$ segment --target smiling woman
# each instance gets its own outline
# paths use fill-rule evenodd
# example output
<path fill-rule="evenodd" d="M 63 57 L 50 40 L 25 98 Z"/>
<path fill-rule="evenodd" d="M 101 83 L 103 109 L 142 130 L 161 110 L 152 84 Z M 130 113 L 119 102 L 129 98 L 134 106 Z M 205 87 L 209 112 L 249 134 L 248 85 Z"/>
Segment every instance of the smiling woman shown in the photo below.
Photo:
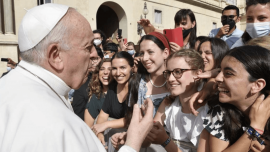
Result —
<path fill-rule="evenodd" d="M 92 127 L 93 132 L 97 135 L 101 142 L 105 145 L 104 135 L 104 131 L 109 128 L 123 128 L 124 126 L 124 117 L 127 106 L 126 102 L 128 91 L 128 84 L 129 80 L 132 75 L 132 70 L 134 65 L 134 61 L 131 55 L 125 51 L 121 51 L 121 52 L 116 53 L 113 57 L 111 61 L 112 65 L 111 73 L 113 78 L 114 78 L 117 83 L 116 85 L 112 85 L 110 86 L 101 110 L 98 116 L 97 123 L 93 126 Z M 110 130 L 106 135 L 106 142 L 108 137 L 109 139 L 111 135 Z M 108 121 L 109 117 L 113 119 L 115 120 Z M 108 147 L 110 148 L 108 149 L 112 148 L 114 147 Z"/>
<path fill-rule="evenodd" d="M 201 54 L 204 61 L 204 65 L 205 65 L 204 71 L 209 71 L 220 67 L 220 64 L 225 54 L 229 49 L 229 48 L 226 42 L 218 38 L 204 38 L 200 43 L 198 47 L 198 52 Z"/>
<path fill-rule="evenodd" d="M 216 78 L 218 84 L 219 96 L 219 102 L 214 101 L 208 103 L 211 107 L 209 114 L 204 121 L 204 126 L 207 131 L 203 133 L 207 140 L 206 145 L 212 151 L 218 152 L 237 151 L 237 152 L 258 151 L 268 152 L 270 149 L 269 141 L 270 129 L 270 123 L 269 119 L 270 115 L 270 102 L 269 97 L 264 101 L 264 97 L 268 95 L 267 90 L 270 90 L 270 53 L 267 49 L 257 46 L 242 46 L 244 47 L 239 47 L 232 50 L 223 58 L 221 65 L 221 71 Z M 261 146 L 263 140 L 265 140 L 266 146 Z M 254 136 L 256 132 L 260 136 Z"/>
<path fill-rule="evenodd" d="M 84 114 L 84 120 L 89 127 L 93 127 L 92 126 L 94 123 L 94 121 L 100 112 L 101 109 L 107 93 L 109 87 L 109 83 L 113 80 L 111 73 L 111 59 L 104 59 L 98 64 L 95 70 L 92 75 L 92 78 L 88 86 L 90 91 L 89 92 L 89 100 L 86 106 L 86 108 Z"/>

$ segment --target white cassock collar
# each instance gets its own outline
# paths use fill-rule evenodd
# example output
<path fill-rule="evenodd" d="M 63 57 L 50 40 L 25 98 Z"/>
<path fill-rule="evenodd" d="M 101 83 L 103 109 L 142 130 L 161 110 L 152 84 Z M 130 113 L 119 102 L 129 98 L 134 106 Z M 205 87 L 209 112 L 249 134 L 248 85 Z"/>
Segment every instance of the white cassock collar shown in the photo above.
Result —
<path fill-rule="evenodd" d="M 73 109 L 69 101 L 68 100 L 68 94 L 71 89 L 63 80 L 49 71 L 37 65 L 29 63 L 25 61 L 21 60 L 19 64 L 20 65 L 28 70 L 42 79 L 48 83 L 56 92 L 63 100 L 68 107 L 69 109 L 73 111 Z M 28 72 L 18 66 L 17 68 L 24 73 L 28 73 L 31 75 L 33 75 Z M 45 86 L 49 87 L 46 84 L 37 78 L 38 81 Z M 33 76 L 35 77 L 34 74 Z"/>

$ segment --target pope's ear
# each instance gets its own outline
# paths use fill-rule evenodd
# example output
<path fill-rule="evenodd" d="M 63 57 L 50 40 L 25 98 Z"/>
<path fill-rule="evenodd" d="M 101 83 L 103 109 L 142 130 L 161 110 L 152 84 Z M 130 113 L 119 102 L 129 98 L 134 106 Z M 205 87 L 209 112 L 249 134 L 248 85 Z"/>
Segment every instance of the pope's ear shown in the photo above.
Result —
<path fill-rule="evenodd" d="M 59 44 L 53 43 L 54 44 L 50 44 L 48 48 L 47 46 L 47 51 L 46 58 L 47 56 L 49 66 L 54 69 L 58 71 L 62 71 L 64 67 L 63 60 L 63 50 L 61 50 Z"/>

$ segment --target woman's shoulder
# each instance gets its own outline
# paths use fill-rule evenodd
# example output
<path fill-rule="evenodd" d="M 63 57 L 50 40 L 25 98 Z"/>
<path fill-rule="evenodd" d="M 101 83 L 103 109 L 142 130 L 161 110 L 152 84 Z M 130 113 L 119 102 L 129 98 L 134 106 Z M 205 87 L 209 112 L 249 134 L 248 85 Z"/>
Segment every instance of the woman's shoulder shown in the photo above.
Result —
<path fill-rule="evenodd" d="M 204 128 L 212 135 L 219 139 L 226 141 L 228 141 L 229 140 L 225 138 L 225 133 L 223 127 L 225 119 L 224 116 L 224 112 L 221 107 L 221 106 L 217 104 L 217 105 L 212 106 L 208 111 L 206 116 L 204 117 L 203 124 Z"/>
<path fill-rule="evenodd" d="M 109 88 L 107 92 L 107 93 L 112 92 L 114 92 L 115 93 L 117 89 L 117 82 L 113 82 L 109 84 Z"/>

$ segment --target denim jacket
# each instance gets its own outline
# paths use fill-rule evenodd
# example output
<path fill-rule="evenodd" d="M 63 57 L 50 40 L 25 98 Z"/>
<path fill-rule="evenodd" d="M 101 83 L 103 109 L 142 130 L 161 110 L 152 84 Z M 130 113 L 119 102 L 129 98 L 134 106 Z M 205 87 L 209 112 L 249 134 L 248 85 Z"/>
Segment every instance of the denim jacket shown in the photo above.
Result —
<path fill-rule="evenodd" d="M 138 93 L 138 99 L 137 103 L 139 106 L 140 108 L 143 103 L 144 105 L 144 100 L 146 100 L 146 98 L 150 98 L 151 98 L 151 99 L 153 102 L 154 108 L 153 115 L 154 117 L 156 113 L 159 107 L 159 106 L 163 100 L 168 94 L 169 96 L 169 93 L 165 93 L 163 94 L 165 95 L 160 98 L 155 99 L 153 100 L 152 96 L 149 96 L 147 97 L 146 94 L 148 90 L 146 84 L 147 84 L 146 80 L 145 75 L 143 75 L 140 81 Z"/>

